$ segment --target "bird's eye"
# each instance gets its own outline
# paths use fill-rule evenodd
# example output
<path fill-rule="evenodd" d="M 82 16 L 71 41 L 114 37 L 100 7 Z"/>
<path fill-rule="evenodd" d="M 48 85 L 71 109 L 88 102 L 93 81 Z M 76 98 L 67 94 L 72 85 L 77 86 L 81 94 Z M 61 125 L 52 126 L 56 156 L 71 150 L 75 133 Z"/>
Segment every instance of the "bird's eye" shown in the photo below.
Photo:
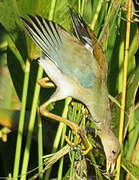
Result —
<path fill-rule="evenodd" d="M 115 156 L 116 152 L 113 150 L 112 151 L 112 152 Z"/>

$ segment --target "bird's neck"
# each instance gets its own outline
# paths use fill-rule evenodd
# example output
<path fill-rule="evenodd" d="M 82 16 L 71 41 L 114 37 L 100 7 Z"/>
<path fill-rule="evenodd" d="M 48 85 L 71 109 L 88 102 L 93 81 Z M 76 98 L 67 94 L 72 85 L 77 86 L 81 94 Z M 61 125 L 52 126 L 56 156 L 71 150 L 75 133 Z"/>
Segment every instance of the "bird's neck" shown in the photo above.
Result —
<path fill-rule="evenodd" d="M 107 89 L 106 82 L 103 82 L 103 85 L 101 82 L 101 85 L 97 85 L 100 87 L 93 87 L 89 100 L 86 104 L 87 107 L 92 117 L 93 121 L 95 124 L 97 128 L 102 129 L 105 127 L 110 129 L 111 119 L 111 112 L 109 100 L 108 95 L 108 91 Z"/>

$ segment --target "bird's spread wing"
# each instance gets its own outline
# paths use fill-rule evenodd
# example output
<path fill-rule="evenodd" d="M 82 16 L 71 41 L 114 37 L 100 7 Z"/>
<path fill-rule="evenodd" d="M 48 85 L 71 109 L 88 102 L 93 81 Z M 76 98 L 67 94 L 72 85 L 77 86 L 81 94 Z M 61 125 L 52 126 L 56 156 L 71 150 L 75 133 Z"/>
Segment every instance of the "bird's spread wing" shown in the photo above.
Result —
<path fill-rule="evenodd" d="M 97 70 L 97 63 L 91 52 L 84 47 L 84 46 L 78 39 L 67 32 L 59 25 L 58 25 L 53 22 L 39 16 L 32 17 L 34 16 L 29 15 L 30 21 L 31 22 L 29 22 L 23 18 L 21 18 L 24 23 L 27 30 L 29 34 L 32 38 L 38 45 L 46 56 L 52 60 L 60 69 L 60 70 L 69 75 L 71 75 L 77 79 L 83 87 L 88 88 L 92 86 L 95 79 L 98 73 Z"/>
<path fill-rule="evenodd" d="M 86 48 L 92 52 L 95 57 L 101 68 L 104 72 L 106 75 L 107 73 L 107 63 L 103 50 L 94 33 L 91 29 L 85 22 L 81 16 L 76 12 L 73 12 L 72 8 L 71 10 L 70 8 L 70 13 L 72 20 L 73 24 L 76 34 L 76 35 L 80 41 L 84 44 Z"/>

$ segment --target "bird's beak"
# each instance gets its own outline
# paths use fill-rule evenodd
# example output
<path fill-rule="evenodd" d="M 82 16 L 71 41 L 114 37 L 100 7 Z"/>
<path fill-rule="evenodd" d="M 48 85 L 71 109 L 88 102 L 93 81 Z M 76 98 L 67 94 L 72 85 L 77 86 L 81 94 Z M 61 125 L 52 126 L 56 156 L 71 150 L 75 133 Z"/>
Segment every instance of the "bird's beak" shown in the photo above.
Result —
<path fill-rule="evenodd" d="M 106 169 L 108 174 L 113 174 L 114 168 L 115 168 L 116 160 L 115 159 L 111 160 L 107 159 L 106 162 L 107 160 L 107 165 Z"/>

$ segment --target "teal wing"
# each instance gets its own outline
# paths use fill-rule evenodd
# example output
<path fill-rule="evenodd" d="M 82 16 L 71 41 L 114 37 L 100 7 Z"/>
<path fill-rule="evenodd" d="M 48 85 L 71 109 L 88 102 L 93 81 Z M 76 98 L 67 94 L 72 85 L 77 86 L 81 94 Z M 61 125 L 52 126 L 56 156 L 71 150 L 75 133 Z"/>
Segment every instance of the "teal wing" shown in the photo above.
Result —
<path fill-rule="evenodd" d="M 32 38 L 37 44 L 41 49 L 43 53 L 57 65 L 62 72 L 67 74 L 77 79 L 83 87 L 88 88 L 92 86 L 94 81 L 96 77 L 95 71 L 93 71 L 94 67 L 94 65 L 93 61 L 95 61 L 94 57 L 93 56 L 90 51 L 88 51 L 80 41 L 69 33 L 64 30 L 61 26 L 56 24 L 53 22 L 39 16 L 29 16 L 30 20 L 30 22 L 29 22 L 23 18 L 21 18 L 25 25 L 27 31 Z"/>

